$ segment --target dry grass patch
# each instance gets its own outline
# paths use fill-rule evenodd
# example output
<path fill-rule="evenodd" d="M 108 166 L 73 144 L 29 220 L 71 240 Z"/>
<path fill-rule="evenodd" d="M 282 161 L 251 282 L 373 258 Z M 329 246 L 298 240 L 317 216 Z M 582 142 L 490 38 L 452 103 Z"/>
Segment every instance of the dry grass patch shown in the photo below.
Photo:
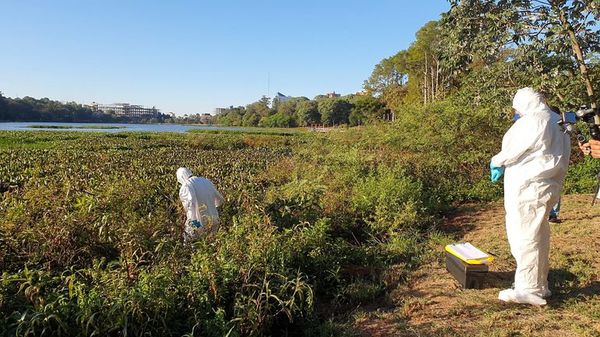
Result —
<path fill-rule="evenodd" d="M 600 336 L 600 206 L 590 207 L 591 195 L 570 195 L 563 198 L 561 214 L 562 224 L 552 224 L 550 284 L 554 294 L 547 306 L 541 308 L 524 305 L 502 303 L 497 298 L 497 292 L 512 285 L 514 262 L 509 250 L 504 225 L 504 211 L 501 201 L 482 206 L 466 206 L 459 212 L 445 221 L 442 230 L 460 241 L 467 241 L 496 255 L 496 260 L 490 267 L 490 276 L 484 290 L 462 290 L 444 267 L 443 247 L 437 247 L 439 252 L 413 275 L 407 285 L 396 288 L 390 295 L 395 308 L 375 317 L 366 315 L 356 320 L 354 327 L 364 336 L 595 336 Z"/>

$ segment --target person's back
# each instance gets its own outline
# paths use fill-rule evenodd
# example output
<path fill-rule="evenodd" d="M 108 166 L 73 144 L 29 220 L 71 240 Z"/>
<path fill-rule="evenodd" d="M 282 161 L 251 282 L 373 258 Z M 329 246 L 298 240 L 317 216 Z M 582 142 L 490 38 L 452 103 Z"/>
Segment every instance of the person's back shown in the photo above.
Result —
<path fill-rule="evenodd" d="M 186 212 L 187 219 L 184 231 L 184 240 L 196 239 L 199 229 L 203 232 L 210 231 L 214 233 L 218 230 L 219 222 L 219 218 L 217 208 L 223 203 L 223 198 L 209 179 L 193 176 L 190 170 L 186 168 L 180 168 L 177 172 L 177 179 L 181 185 L 179 196 L 184 208 Z"/>
<path fill-rule="evenodd" d="M 195 197 L 196 205 L 188 210 L 188 219 L 198 220 L 202 226 L 212 226 L 214 232 L 219 223 L 219 217 L 217 207 L 222 203 L 222 197 L 211 182 L 207 178 L 192 176 L 182 188 L 186 188 L 190 190 L 190 193 L 194 193 Z"/>
<path fill-rule="evenodd" d="M 569 160 L 570 148 L 570 142 L 568 136 L 563 133 L 557 125 L 558 116 L 547 113 L 534 113 L 521 117 L 503 138 L 503 148 L 515 148 L 508 142 L 523 143 L 532 142 L 532 147 L 526 149 L 524 153 L 513 157 L 513 161 L 504 159 L 503 164 L 506 168 L 505 177 L 514 184 L 504 185 L 509 195 L 520 193 L 523 186 L 535 182 L 543 182 L 543 184 L 552 185 L 560 189 L 566 175 Z M 511 192 L 511 187 L 518 189 Z M 499 155 L 495 158 L 498 162 Z"/>

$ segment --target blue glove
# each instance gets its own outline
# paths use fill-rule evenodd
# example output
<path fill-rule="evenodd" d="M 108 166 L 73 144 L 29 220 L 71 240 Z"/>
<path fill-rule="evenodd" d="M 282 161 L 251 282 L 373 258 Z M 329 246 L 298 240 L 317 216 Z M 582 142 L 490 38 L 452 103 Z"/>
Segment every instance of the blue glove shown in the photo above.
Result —
<path fill-rule="evenodd" d="M 494 166 L 490 161 L 491 179 L 491 181 L 494 183 L 498 181 L 502 176 L 504 172 L 504 168 L 502 167 L 498 167 Z"/>

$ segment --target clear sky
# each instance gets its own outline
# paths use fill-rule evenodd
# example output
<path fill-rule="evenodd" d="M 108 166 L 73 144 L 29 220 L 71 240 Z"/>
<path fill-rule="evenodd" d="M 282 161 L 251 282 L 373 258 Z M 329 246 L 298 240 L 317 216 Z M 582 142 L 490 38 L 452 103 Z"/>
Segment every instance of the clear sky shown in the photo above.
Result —
<path fill-rule="evenodd" d="M 361 90 L 363 82 L 380 60 L 408 47 L 413 40 L 415 32 L 428 21 L 436 19 L 450 7 L 446 0 L 286 0 L 276 1 L 248 0 L 174 1 L 142 0 L 2 0 L 0 26 L 0 90 L 8 97 L 44 97 L 64 101 L 112 103 L 125 102 L 157 107 L 164 112 L 172 111 L 178 114 L 212 112 L 214 108 L 248 104 L 267 94 L 272 96 L 278 91 L 287 95 L 312 97 L 332 90 L 346 95 Z"/>

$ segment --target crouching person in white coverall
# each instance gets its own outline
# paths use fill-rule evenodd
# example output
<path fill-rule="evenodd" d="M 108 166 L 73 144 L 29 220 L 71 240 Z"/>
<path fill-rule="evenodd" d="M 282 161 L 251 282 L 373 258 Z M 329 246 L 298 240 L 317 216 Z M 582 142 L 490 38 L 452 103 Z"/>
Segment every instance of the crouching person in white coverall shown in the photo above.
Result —
<path fill-rule="evenodd" d="M 182 167 L 178 169 L 176 173 L 177 179 L 181 186 L 179 193 L 180 199 L 186 212 L 187 218 L 184 230 L 183 237 L 185 242 L 197 239 L 199 235 L 210 232 L 214 233 L 218 230 L 219 222 L 219 218 L 217 209 L 224 201 L 223 197 L 217 190 L 211 181 L 202 177 L 193 176 L 192 172 L 187 168 Z"/>
<path fill-rule="evenodd" d="M 519 89 L 513 99 L 513 108 L 520 117 L 506 133 L 502 139 L 502 151 L 493 157 L 490 164 L 492 182 L 497 181 L 504 173 L 504 203 L 506 214 L 506 229 L 511 252 L 516 261 L 514 288 L 504 290 L 500 292 L 499 299 L 508 302 L 526 303 L 536 305 L 545 305 L 547 297 L 551 295 L 548 285 L 550 229 L 548 219 L 550 210 L 558 202 L 569 162 L 570 150 L 570 141 L 567 135 L 563 133 L 557 123 L 560 117 L 546 105 L 544 97 L 530 88 Z"/>

